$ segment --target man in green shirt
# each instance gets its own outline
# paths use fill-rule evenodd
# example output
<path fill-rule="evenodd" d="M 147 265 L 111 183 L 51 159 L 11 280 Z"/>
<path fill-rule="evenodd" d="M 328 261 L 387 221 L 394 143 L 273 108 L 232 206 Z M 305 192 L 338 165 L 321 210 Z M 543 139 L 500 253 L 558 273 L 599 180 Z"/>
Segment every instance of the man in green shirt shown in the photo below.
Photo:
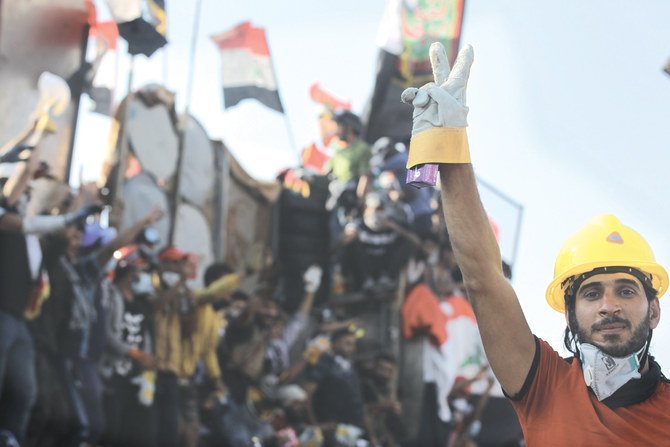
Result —
<path fill-rule="evenodd" d="M 350 111 L 345 111 L 335 115 L 335 120 L 337 124 L 337 138 L 331 144 L 334 154 L 329 161 L 329 167 L 335 180 L 345 184 L 352 180 L 356 181 L 359 177 L 368 172 L 371 153 L 369 145 L 361 139 L 362 125 L 360 118 Z"/>

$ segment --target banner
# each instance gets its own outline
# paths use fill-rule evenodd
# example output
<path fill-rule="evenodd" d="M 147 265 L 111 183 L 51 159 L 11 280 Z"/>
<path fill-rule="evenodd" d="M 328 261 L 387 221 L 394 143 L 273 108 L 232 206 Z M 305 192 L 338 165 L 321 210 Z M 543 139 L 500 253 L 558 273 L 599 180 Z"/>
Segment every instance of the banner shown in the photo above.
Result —
<path fill-rule="evenodd" d="M 222 78 L 224 101 L 224 108 L 232 107 L 244 99 L 255 99 L 265 105 L 283 114 L 283 110 L 264 29 L 255 27 L 249 22 L 244 22 L 230 30 L 212 37 L 219 48 L 221 53 Z"/>
<path fill-rule="evenodd" d="M 149 58 L 157 50 L 166 44 L 167 22 L 165 0 L 106 0 L 114 20 L 117 22 L 119 34 L 128 42 L 128 53 L 132 55 L 143 54 Z"/>
<path fill-rule="evenodd" d="M 450 62 L 453 63 L 459 47 L 465 0 L 390 0 L 380 25 L 377 39 L 380 52 L 375 86 L 365 114 L 366 129 L 365 138 L 370 143 L 374 143 L 378 138 L 386 136 L 396 141 L 408 142 L 411 134 L 412 117 L 412 108 L 400 102 L 400 95 L 406 87 L 418 87 L 433 80 L 428 52 L 431 44 L 439 41 L 445 46 Z"/>

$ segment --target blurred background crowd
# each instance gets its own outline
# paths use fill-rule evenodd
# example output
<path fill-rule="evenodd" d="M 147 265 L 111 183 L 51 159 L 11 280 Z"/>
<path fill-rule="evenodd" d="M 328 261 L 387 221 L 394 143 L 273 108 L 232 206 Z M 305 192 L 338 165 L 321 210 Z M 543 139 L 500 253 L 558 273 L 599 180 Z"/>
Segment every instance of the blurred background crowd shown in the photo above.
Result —
<path fill-rule="evenodd" d="M 360 138 L 362 125 L 355 113 L 324 109 L 320 122 L 333 131 L 322 158 L 305 150 L 302 166 L 279 173 L 283 196 L 278 202 L 279 248 L 254 265 L 216 262 L 201 267 L 197 255 L 163 241 L 156 227 L 168 211 L 145 203 L 146 214 L 131 225 L 123 225 L 124 201 L 120 198 L 105 206 L 105 192 L 94 184 L 82 184 L 77 190 L 65 189 L 54 207 L 28 212 L 33 182 L 49 173 L 49 166 L 39 162 L 41 137 L 50 130 L 48 112 L 4 147 L 0 227 L 1 325 L 0 362 L 3 384 L 0 419 L 5 445 L 47 446 L 86 445 L 115 446 L 329 446 L 472 445 L 482 432 L 482 415 L 495 383 L 481 350 L 474 321 L 441 217 L 439 198 L 432 188 L 417 189 L 405 184 L 406 143 L 382 137 L 371 147 Z M 400 401 L 414 398 L 398 379 L 400 345 L 389 341 L 400 332 L 408 339 L 423 337 L 430 348 L 424 354 L 422 407 L 412 418 Z M 489 445 L 519 445 L 518 429 L 512 436 Z M 448 337 L 454 344 L 460 335 L 465 342 L 450 351 Z M 420 424 L 411 437 L 407 427 Z"/>

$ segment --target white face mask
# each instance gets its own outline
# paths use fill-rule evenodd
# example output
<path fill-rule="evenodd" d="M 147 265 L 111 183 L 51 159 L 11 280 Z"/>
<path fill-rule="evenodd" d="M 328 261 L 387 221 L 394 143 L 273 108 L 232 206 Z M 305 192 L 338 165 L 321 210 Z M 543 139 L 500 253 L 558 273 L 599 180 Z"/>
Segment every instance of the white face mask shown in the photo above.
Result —
<path fill-rule="evenodd" d="M 161 276 L 162 280 L 168 287 L 172 287 L 178 283 L 181 279 L 181 275 L 178 273 L 170 271 L 164 271 L 166 272 L 162 272 Z"/>
<path fill-rule="evenodd" d="M 150 294 L 154 292 L 154 290 L 150 274 L 146 272 L 141 272 L 137 281 L 132 282 L 131 286 L 133 293 L 138 295 L 143 294 Z"/>
<path fill-rule="evenodd" d="M 597 347 L 587 343 L 580 344 L 580 355 L 585 383 L 590 387 L 600 402 L 613 394 L 626 383 L 633 379 L 638 379 L 642 376 L 639 371 L 640 364 L 640 360 L 644 353 L 646 348 L 646 344 L 637 352 L 625 357 L 613 357 L 603 352 Z"/>

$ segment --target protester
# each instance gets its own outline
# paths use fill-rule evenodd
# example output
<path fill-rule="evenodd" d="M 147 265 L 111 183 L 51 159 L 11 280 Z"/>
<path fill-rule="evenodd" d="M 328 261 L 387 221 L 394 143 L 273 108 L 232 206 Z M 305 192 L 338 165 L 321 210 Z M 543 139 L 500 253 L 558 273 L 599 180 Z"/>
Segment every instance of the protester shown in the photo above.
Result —
<path fill-rule="evenodd" d="M 34 316 L 38 312 L 36 308 L 47 288 L 48 279 L 44 270 L 43 255 L 37 235 L 62 230 L 67 227 L 80 223 L 90 215 L 101 211 L 99 206 L 90 203 L 74 213 L 64 213 L 58 216 L 27 216 L 26 211 L 30 196 L 30 183 L 40 170 L 40 142 L 48 127 L 49 119 L 48 113 L 30 124 L 27 130 L 7 143 L 8 148 L 3 148 L 2 167 L 6 174 L 1 180 L 2 191 L 0 195 L 0 282 L 2 289 L 0 296 L 0 327 L 2 331 L 0 346 L 0 431 L 6 431 L 7 438 L 15 438 L 19 442 L 23 441 L 31 410 L 38 393 L 34 367 L 35 355 L 33 340 L 25 321 L 26 314 L 32 307 Z M 29 153 L 26 159 L 22 156 L 25 152 Z"/>
<path fill-rule="evenodd" d="M 266 378 L 271 375 L 273 383 L 285 382 L 292 379 L 291 374 L 286 374 L 290 366 L 290 350 L 299 338 L 307 328 L 316 292 L 321 284 L 322 269 L 314 264 L 306 270 L 303 276 L 305 287 L 305 294 L 298 310 L 285 325 L 282 317 L 275 320 L 269 330 L 269 342 L 266 354 Z M 273 393 L 280 392 L 279 387 L 274 388 Z"/>
<path fill-rule="evenodd" d="M 402 231 L 399 225 L 392 222 L 386 214 L 387 207 L 379 193 L 369 193 L 366 197 L 362 219 L 348 225 L 344 231 L 343 275 L 351 278 L 355 288 L 370 293 L 387 293 L 396 287 L 396 280 L 402 267 L 409 257 L 411 243 L 401 235 Z"/>
<path fill-rule="evenodd" d="M 363 126 L 360 118 L 356 115 L 349 111 L 343 111 L 335 115 L 334 119 L 337 124 L 337 139 L 332 142 L 333 147 L 333 155 L 330 159 L 327 164 L 331 171 L 333 178 L 337 180 L 343 186 L 350 182 L 357 182 L 360 177 L 367 172 L 369 165 L 369 160 L 371 155 L 370 148 L 367 144 L 361 137 Z"/>
<path fill-rule="evenodd" d="M 415 110 L 409 166 L 440 162 L 441 189 L 445 218 L 451 240 L 478 323 L 491 366 L 506 393 L 513 401 L 528 445 L 659 445 L 667 439 L 670 416 L 662 409 L 670 404 L 670 385 L 648 351 L 652 333 L 660 321 L 659 299 L 668 287 L 667 271 L 656 262 L 652 250 L 642 236 L 610 215 L 596 217 L 566 242 L 557 259 L 554 278 L 547 291 L 547 299 L 551 307 L 563 313 L 567 321 L 566 346 L 574 352 L 574 357 L 564 359 L 546 343 L 533 335 L 522 312 L 515 292 L 503 274 L 499 248 L 479 197 L 467 146 L 465 90 L 474 52 L 469 45 L 462 49 L 451 72 L 442 45 L 432 44 L 431 57 L 436 84 L 420 90 L 410 89 L 403 92 L 403 100 L 414 104 Z"/>
<path fill-rule="evenodd" d="M 156 433 L 154 401 L 156 360 L 153 354 L 154 344 L 152 319 L 153 313 L 151 290 L 142 281 L 142 269 L 146 267 L 146 263 L 136 246 L 130 246 L 118 251 L 117 264 L 114 271 L 114 285 L 107 304 L 107 323 L 109 340 L 105 354 L 101 362 L 101 372 L 106 382 L 105 405 L 107 428 L 103 445 L 112 447 L 131 446 L 154 446 Z"/>
<path fill-rule="evenodd" d="M 221 371 L 217 356 L 217 348 L 220 341 L 224 320 L 222 314 L 216 311 L 212 303 L 218 304 L 229 301 L 233 289 L 239 285 L 239 278 L 226 264 L 212 264 L 206 269 L 204 277 L 205 288 L 195 292 L 197 308 L 182 321 L 181 343 L 181 365 L 179 375 L 180 423 L 184 447 L 197 447 L 200 428 L 200 415 L 199 382 L 205 382 L 206 387 L 215 398 L 222 397 L 228 393 L 222 380 Z M 201 380 L 198 376 L 199 365 L 204 375 Z"/>
<path fill-rule="evenodd" d="M 327 445 L 335 445 L 340 425 L 347 426 L 342 431 L 354 433 L 354 437 L 363 434 L 367 425 L 364 413 L 364 406 L 359 376 L 353 365 L 353 360 L 356 349 L 356 335 L 347 328 L 338 331 L 332 334 L 331 339 L 332 352 L 321 355 L 317 364 L 309 367 L 306 371 L 306 375 L 304 388 L 308 396 L 308 410 L 311 424 L 320 426 L 324 433 Z M 375 445 L 374 433 L 368 430 L 368 434 Z"/>
<path fill-rule="evenodd" d="M 397 398 L 395 391 L 395 384 L 397 368 L 395 356 L 384 353 L 380 353 L 375 356 L 372 369 L 362 381 L 362 392 L 365 404 L 365 409 L 373 431 L 379 445 L 387 447 L 400 447 L 402 440 L 403 419 L 401 405 Z"/>
<path fill-rule="evenodd" d="M 406 183 L 408 153 L 404 144 L 400 142 L 394 142 L 387 137 L 381 137 L 372 147 L 373 158 L 371 165 L 370 173 L 366 175 L 365 181 L 370 183 L 379 182 L 384 174 L 392 174 L 401 190 L 403 201 L 407 203 L 412 213 L 412 231 L 422 238 L 428 237 L 432 232 L 432 216 L 434 212 L 432 201 L 435 191 L 431 188 L 422 188 L 418 189 Z"/>
<path fill-rule="evenodd" d="M 180 392 L 178 378 L 183 360 L 182 345 L 182 333 L 193 331 L 193 319 L 197 317 L 194 292 L 188 287 L 187 280 L 190 272 L 189 261 L 189 254 L 171 245 L 159 253 L 159 268 L 155 278 L 156 290 L 154 325 L 156 368 L 155 400 L 156 414 L 156 424 L 161 429 L 156 431 L 156 446 L 179 446 L 179 432 Z"/>

